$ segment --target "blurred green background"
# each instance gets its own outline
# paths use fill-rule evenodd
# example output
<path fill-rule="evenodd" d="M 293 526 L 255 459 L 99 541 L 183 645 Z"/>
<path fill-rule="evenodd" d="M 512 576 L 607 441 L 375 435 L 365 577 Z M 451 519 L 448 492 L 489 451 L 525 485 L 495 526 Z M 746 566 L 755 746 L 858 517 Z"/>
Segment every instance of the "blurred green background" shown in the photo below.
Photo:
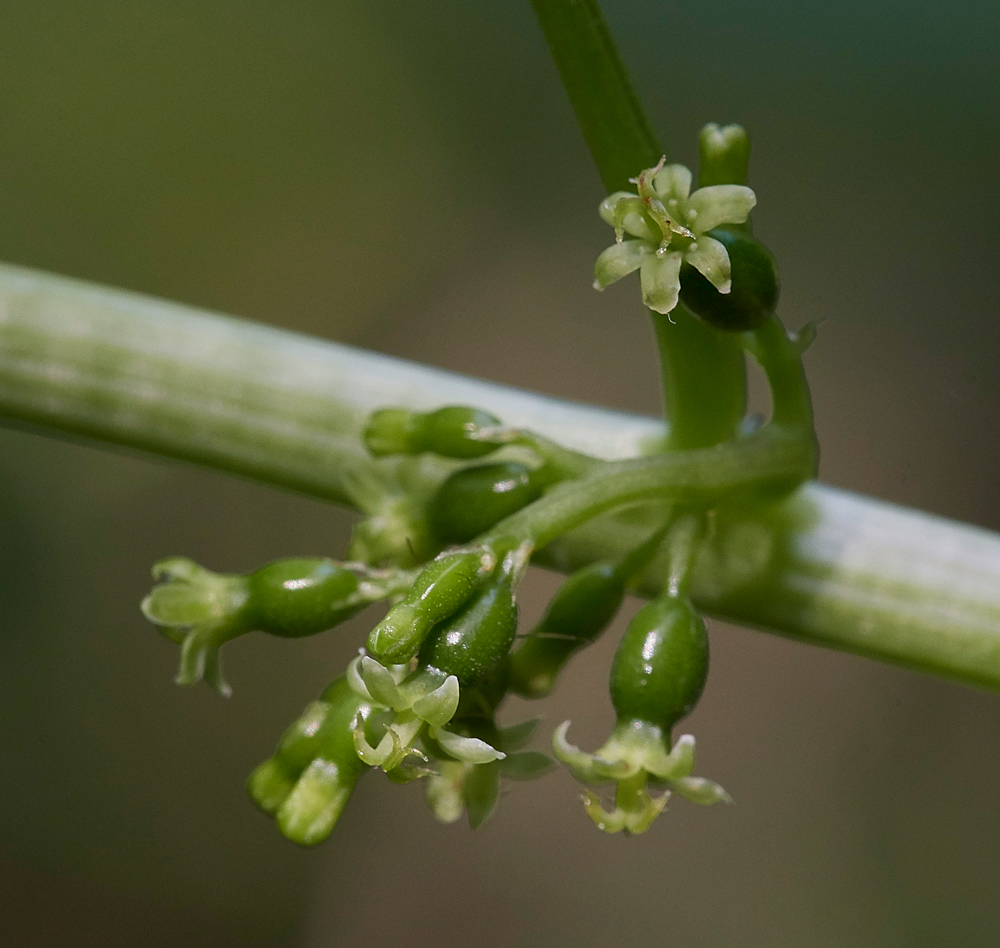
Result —
<path fill-rule="evenodd" d="M 481 831 L 435 825 L 417 789 L 368 777 L 330 841 L 312 852 L 296 849 L 244 800 L 243 780 L 293 718 L 355 651 L 371 617 L 318 639 L 294 642 L 248 638 L 226 651 L 234 698 L 172 686 L 177 653 L 137 613 L 154 559 L 181 552 L 219 570 L 244 570 L 281 555 L 342 552 L 351 514 L 210 472 L 14 432 L 0 432 L 0 943 L 6 945 L 360 948 L 373 945 L 600 946 L 635 943 L 711 948 L 996 945 L 1000 939 L 1000 698 L 862 660 L 716 624 L 711 683 L 690 725 L 701 747 L 700 771 L 727 786 L 738 805 L 707 810 L 679 803 L 642 838 L 604 837 L 589 824 L 565 773 L 516 787 Z M 0 259 L 168 297 L 542 391 L 652 414 L 659 406 L 651 338 L 632 280 L 601 295 L 590 291 L 591 264 L 610 236 L 594 211 L 602 193 L 527 2 L 261 2 L 257 0 L 57 0 L 0 4 Z M 989 2 L 700 3 L 606 0 L 607 14 L 671 157 L 691 163 L 702 123 L 740 121 L 753 133 L 757 231 L 783 265 L 785 322 L 826 319 L 809 358 L 827 482 L 999 529 L 1000 359 L 996 284 L 1000 195 L 998 8 Z M 577 662 L 545 710 L 546 731 L 569 716 L 580 744 L 594 747 L 612 721 L 604 684 L 615 632 Z M 523 598 L 526 617 L 537 616 L 556 578 L 532 573 Z"/>

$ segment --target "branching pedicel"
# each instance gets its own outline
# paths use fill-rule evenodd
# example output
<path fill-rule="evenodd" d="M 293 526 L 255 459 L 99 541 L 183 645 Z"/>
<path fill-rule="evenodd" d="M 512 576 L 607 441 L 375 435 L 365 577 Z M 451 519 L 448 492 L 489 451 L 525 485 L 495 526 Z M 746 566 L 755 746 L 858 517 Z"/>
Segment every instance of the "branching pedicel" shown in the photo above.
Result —
<path fill-rule="evenodd" d="M 449 406 L 424 414 L 390 406 L 371 415 L 364 438 L 376 466 L 347 480 L 367 518 L 356 526 L 347 562 L 307 559 L 278 561 L 245 576 L 219 576 L 179 557 L 156 564 L 153 577 L 162 581 L 142 604 L 145 614 L 182 648 L 179 683 L 206 682 L 228 695 L 217 657 L 221 644 L 252 629 L 292 638 L 322 632 L 379 599 L 392 604 L 358 656 L 285 733 L 274 756 L 255 770 L 248 783 L 251 797 L 293 841 L 312 845 L 329 835 L 362 774 L 379 768 L 395 783 L 425 779 L 430 809 L 447 823 L 466 810 L 471 826 L 479 825 L 496 805 L 500 778 L 529 779 L 544 774 L 552 762 L 542 753 L 522 750 L 536 722 L 500 730 L 494 716 L 508 692 L 535 699 L 547 696 L 571 656 L 595 640 L 613 619 L 632 580 L 650 567 L 665 571 L 664 593 L 635 615 L 620 643 L 609 676 L 617 724 L 605 745 L 590 755 L 567 742 L 568 721 L 553 736 L 554 753 L 587 788 L 584 808 L 602 831 L 640 833 L 649 827 L 672 792 L 704 805 L 730 799 L 719 785 L 693 776 L 694 737 L 672 733 L 701 695 L 709 667 L 705 625 L 686 595 L 691 565 L 712 533 L 716 510 L 757 508 L 782 498 L 815 473 L 816 449 L 798 342 L 788 336 L 774 314 L 778 284 L 772 258 L 750 233 L 747 218 L 757 199 L 744 183 L 749 143 L 742 128 L 708 126 L 701 135 L 701 187 L 691 193 L 692 173 L 677 163 L 636 170 L 636 193 L 616 192 L 600 204 L 600 215 L 615 228 L 616 243 L 598 257 L 595 274 L 599 289 L 639 268 L 644 303 L 657 314 L 701 321 L 759 361 L 771 383 L 774 411 L 766 425 L 737 425 L 729 437 L 617 463 L 589 458 L 471 407 Z M 645 519 L 647 539 L 625 556 L 587 566 L 563 582 L 539 625 L 517 641 L 516 589 L 532 555 L 588 521 L 630 509 Z M 606 810 L 594 788 L 615 784 L 614 805 Z M 427 454 L 453 460 L 451 471 L 420 463 Z M 666 370 L 669 327 L 657 331 Z"/>

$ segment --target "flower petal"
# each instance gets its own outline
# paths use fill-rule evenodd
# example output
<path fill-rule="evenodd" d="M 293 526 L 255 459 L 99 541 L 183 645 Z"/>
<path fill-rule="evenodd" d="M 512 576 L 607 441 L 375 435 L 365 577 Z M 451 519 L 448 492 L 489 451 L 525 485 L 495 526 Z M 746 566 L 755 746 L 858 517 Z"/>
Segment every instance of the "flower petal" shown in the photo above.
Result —
<path fill-rule="evenodd" d="M 654 179 L 654 187 L 657 192 L 664 200 L 665 204 L 672 198 L 683 201 L 689 197 L 692 180 L 692 172 L 686 167 L 679 164 L 672 164 L 664 167 L 656 175 Z M 667 203 L 668 213 L 671 207 Z"/>
<path fill-rule="evenodd" d="M 661 780 L 675 780 L 689 776 L 694 768 L 695 760 L 695 738 L 689 734 L 685 734 L 677 739 L 669 753 L 665 753 L 661 747 L 656 749 L 660 753 L 648 753 L 644 755 L 643 764 L 648 773 Z"/>
<path fill-rule="evenodd" d="M 213 604 L 201 587 L 185 582 L 173 582 L 155 587 L 141 603 L 140 608 L 146 618 L 157 625 L 184 626 L 190 627 L 200 622 L 209 621 L 213 618 Z"/>
<path fill-rule="evenodd" d="M 570 721 L 565 721 L 554 731 L 552 739 L 552 747 L 555 757 L 570 769 L 574 776 L 582 782 L 596 785 L 619 779 L 632 774 L 635 770 L 628 762 L 617 760 L 611 761 L 583 751 L 568 742 L 567 737 Z"/>
<path fill-rule="evenodd" d="M 598 796 L 586 790 L 582 796 L 582 801 L 588 815 L 599 829 L 607 833 L 617 833 L 625 828 L 626 813 L 617 807 L 610 811 L 604 809 Z"/>
<path fill-rule="evenodd" d="M 643 240 L 629 240 L 621 243 L 616 243 L 602 252 L 595 263 L 595 288 L 601 290 L 638 269 L 646 259 L 655 254 L 655 246 Z"/>
<path fill-rule="evenodd" d="M 646 215 L 638 212 L 629 212 L 623 217 L 622 225 L 625 232 L 634 237 L 654 243 L 662 239 L 662 232 L 653 226 Z"/>
<path fill-rule="evenodd" d="M 658 232 L 646 218 L 644 212 L 645 206 L 641 198 L 628 192 L 620 191 L 611 195 L 602 202 L 599 209 L 600 215 L 604 221 L 614 227 L 617 242 L 621 242 L 625 231 L 635 237 L 655 242 L 660 239 Z"/>
<path fill-rule="evenodd" d="M 471 764 L 481 764 L 503 759 L 506 755 L 485 742 L 477 738 L 466 737 L 436 728 L 431 731 L 432 737 L 438 742 L 445 751 L 457 759 Z"/>
<path fill-rule="evenodd" d="M 365 733 L 363 720 L 360 714 L 355 719 L 352 733 L 355 752 L 361 761 L 369 766 L 375 767 L 384 764 L 393 753 L 399 749 L 399 737 L 389 728 L 374 749 L 368 742 Z"/>
<path fill-rule="evenodd" d="M 730 259 L 726 248 L 720 241 L 703 234 L 684 253 L 684 260 L 704 275 L 721 294 L 728 294 L 732 287 Z"/>
<path fill-rule="evenodd" d="M 359 655 L 349 663 L 346 674 L 347 682 L 352 691 L 364 700 L 371 703 L 373 699 L 366 686 L 360 672 L 359 668 L 362 656 Z"/>
<path fill-rule="evenodd" d="M 685 223 L 699 234 L 725 223 L 744 223 L 756 203 L 756 197 L 752 189 L 741 185 L 711 185 L 698 190 L 688 198 L 688 210 L 697 212 L 693 218 L 689 216 Z"/>
<path fill-rule="evenodd" d="M 645 832 L 651 825 L 664 808 L 670 796 L 669 791 L 657 797 L 652 796 L 644 790 L 637 795 L 638 806 L 634 809 L 625 811 L 624 828 L 630 833 L 635 835 Z"/>
<path fill-rule="evenodd" d="M 391 672 L 379 662 L 366 655 L 361 658 L 359 671 L 365 686 L 374 701 L 385 706 L 400 710 L 401 696 Z M 401 702 L 404 707 L 406 702 Z"/>
<path fill-rule="evenodd" d="M 232 689 L 223 675 L 220 662 L 219 649 L 215 647 L 207 650 L 205 654 L 204 677 L 205 682 L 215 690 L 220 696 L 228 698 L 232 696 Z"/>
<path fill-rule="evenodd" d="M 441 686 L 414 702 L 412 710 L 418 717 L 434 727 L 441 727 L 452 719 L 458 707 L 460 695 L 460 690 L 457 676 L 450 675 Z"/>
<path fill-rule="evenodd" d="M 720 802 L 733 803 L 731 797 L 718 783 L 702 778 L 689 776 L 670 782 L 671 789 L 693 802 L 703 805 L 710 805 Z"/>
<path fill-rule="evenodd" d="M 615 228 L 616 240 L 621 243 L 625 231 L 635 237 L 657 243 L 661 238 L 659 231 L 645 216 L 645 205 L 639 196 L 624 191 L 620 191 L 612 194 L 601 203 L 599 210 L 602 220 Z"/>
<path fill-rule="evenodd" d="M 619 203 L 623 201 L 638 201 L 639 199 L 636 194 L 625 191 L 618 191 L 611 194 L 602 201 L 599 207 L 599 213 L 602 220 L 611 226 L 616 226 L 616 214 L 618 210 Z"/>
<path fill-rule="evenodd" d="M 184 581 L 196 583 L 203 578 L 207 571 L 191 559 L 184 557 L 171 557 L 160 560 L 152 566 L 152 578 L 158 582 Z"/>
<path fill-rule="evenodd" d="M 677 251 L 667 253 L 662 256 L 655 253 L 645 258 L 641 265 L 641 282 L 643 301 L 648 308 L 662 314 L 671 312 L 677 305 L 680 287 L 679 273 L 683 255 Z"/>

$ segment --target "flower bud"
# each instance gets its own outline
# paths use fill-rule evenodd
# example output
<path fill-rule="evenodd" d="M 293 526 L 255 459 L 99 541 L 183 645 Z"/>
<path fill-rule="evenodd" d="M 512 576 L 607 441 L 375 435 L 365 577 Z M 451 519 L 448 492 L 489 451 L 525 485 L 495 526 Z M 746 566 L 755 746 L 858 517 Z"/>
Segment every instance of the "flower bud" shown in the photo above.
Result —
<path fill-rule="evenodd" d="M 347 803 L 359 778 L 368 769 L 355 754 L 353 732 L 355 721 L 367 707 L 361 698 L 351 690 L 344 678 L 339 678 L 325 690 L 321 699 L 309 705 L 303 715 L 284 735 L 274 756 L 254 770 L 247 783 L 250 798 L 266 813 L 274 817 L 281 832 L 289 839 L 302 845 L 314 845 L 329 835 Z"/>
<path fill-rule="evenodd" d="M 483 430 L 501 426 L 501 421 L 488 412 L 465 406 L 447 406 L 428 413 L 417 413 L 402 409 L 383 409 L 372 413 L 363 436 L 370 452 L 376 456 L 399 454 L 409 455 L 430 452 L 446 457 L 462 459 L 477 458 L 491 453 L 500 447 L 500 443 L 481 439 L 479 435 Z"/>
<path fill-rule="evenodd" d="M 369 635 L 367 646 L 370 653 L 382 663 L 398 663 L 407 661 L 415 654 L 424 638 L 433 626 L 455 613 L 472 597 L 482 579 L 490 573 L 495 565 L 495 556 L 486 547 L 442 553 L 421 572 L 414 584 Z"/>
<path fill-rule="evenodd" d="M 713 122 L 703 127 L 699 137 L 699 187 L 723 184 L 746 185 L 750 148 L 749 134 L 740 126 L 733 124 L 721 127 Z"/>

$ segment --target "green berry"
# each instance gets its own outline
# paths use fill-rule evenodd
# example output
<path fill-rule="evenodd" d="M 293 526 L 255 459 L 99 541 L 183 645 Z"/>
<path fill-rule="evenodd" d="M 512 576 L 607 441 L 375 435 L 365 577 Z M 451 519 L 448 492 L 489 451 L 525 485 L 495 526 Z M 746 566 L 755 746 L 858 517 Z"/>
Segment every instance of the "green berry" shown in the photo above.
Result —
<path fill-rule="evenodd" d="M 471 541 L 499 522 L 534 501 L 541 495 L 542 489 L 534 472 L 523 464 L 512 462 L 502 462 L 464 468 L 450 475 L 441 485 L 430 503 L 429 516 L 432 529 L 443 543 L 463 543 Z"/>
<path fill-rule="evenodd" d="M 279 560 L 259 568 L 248 577 L 249 597 L 246 607 L 247 623 L 270 634 L 285 637 L 299 637 L 313 635 L 335 626 L 358 612 L 366 603 L 349 602 L 358 589 L 359 581 L 354 573 L 328 559 L 318 558 L 294 558 Z"/>
<path fill-rule="evenodd" d="M 667 732 L 693 709 L 704 687 L 708 668 L 708 639 L 702 619 L 689 602 L 679 598 L 666 598 L 647 603 L 631 621 L 613 660 L 610 679 L 611 697 L 619 722 L 634 721 L 647 722 Z"/>
<path fill-rule="evenodd" d="M 719 329 L 738 332 L 756 329 L 775 313 L 780 287 L 776 264 L 769 250 L 744 230 L 734 227 L 716 227 L 706 234 L 721 242 L 729 254 L 732 278 L 732 289 L 728 294 L 719 293 L 711 283 L 693 267 L 687 264 L 682 265 L 680 299 L 693 313 Z"/>

